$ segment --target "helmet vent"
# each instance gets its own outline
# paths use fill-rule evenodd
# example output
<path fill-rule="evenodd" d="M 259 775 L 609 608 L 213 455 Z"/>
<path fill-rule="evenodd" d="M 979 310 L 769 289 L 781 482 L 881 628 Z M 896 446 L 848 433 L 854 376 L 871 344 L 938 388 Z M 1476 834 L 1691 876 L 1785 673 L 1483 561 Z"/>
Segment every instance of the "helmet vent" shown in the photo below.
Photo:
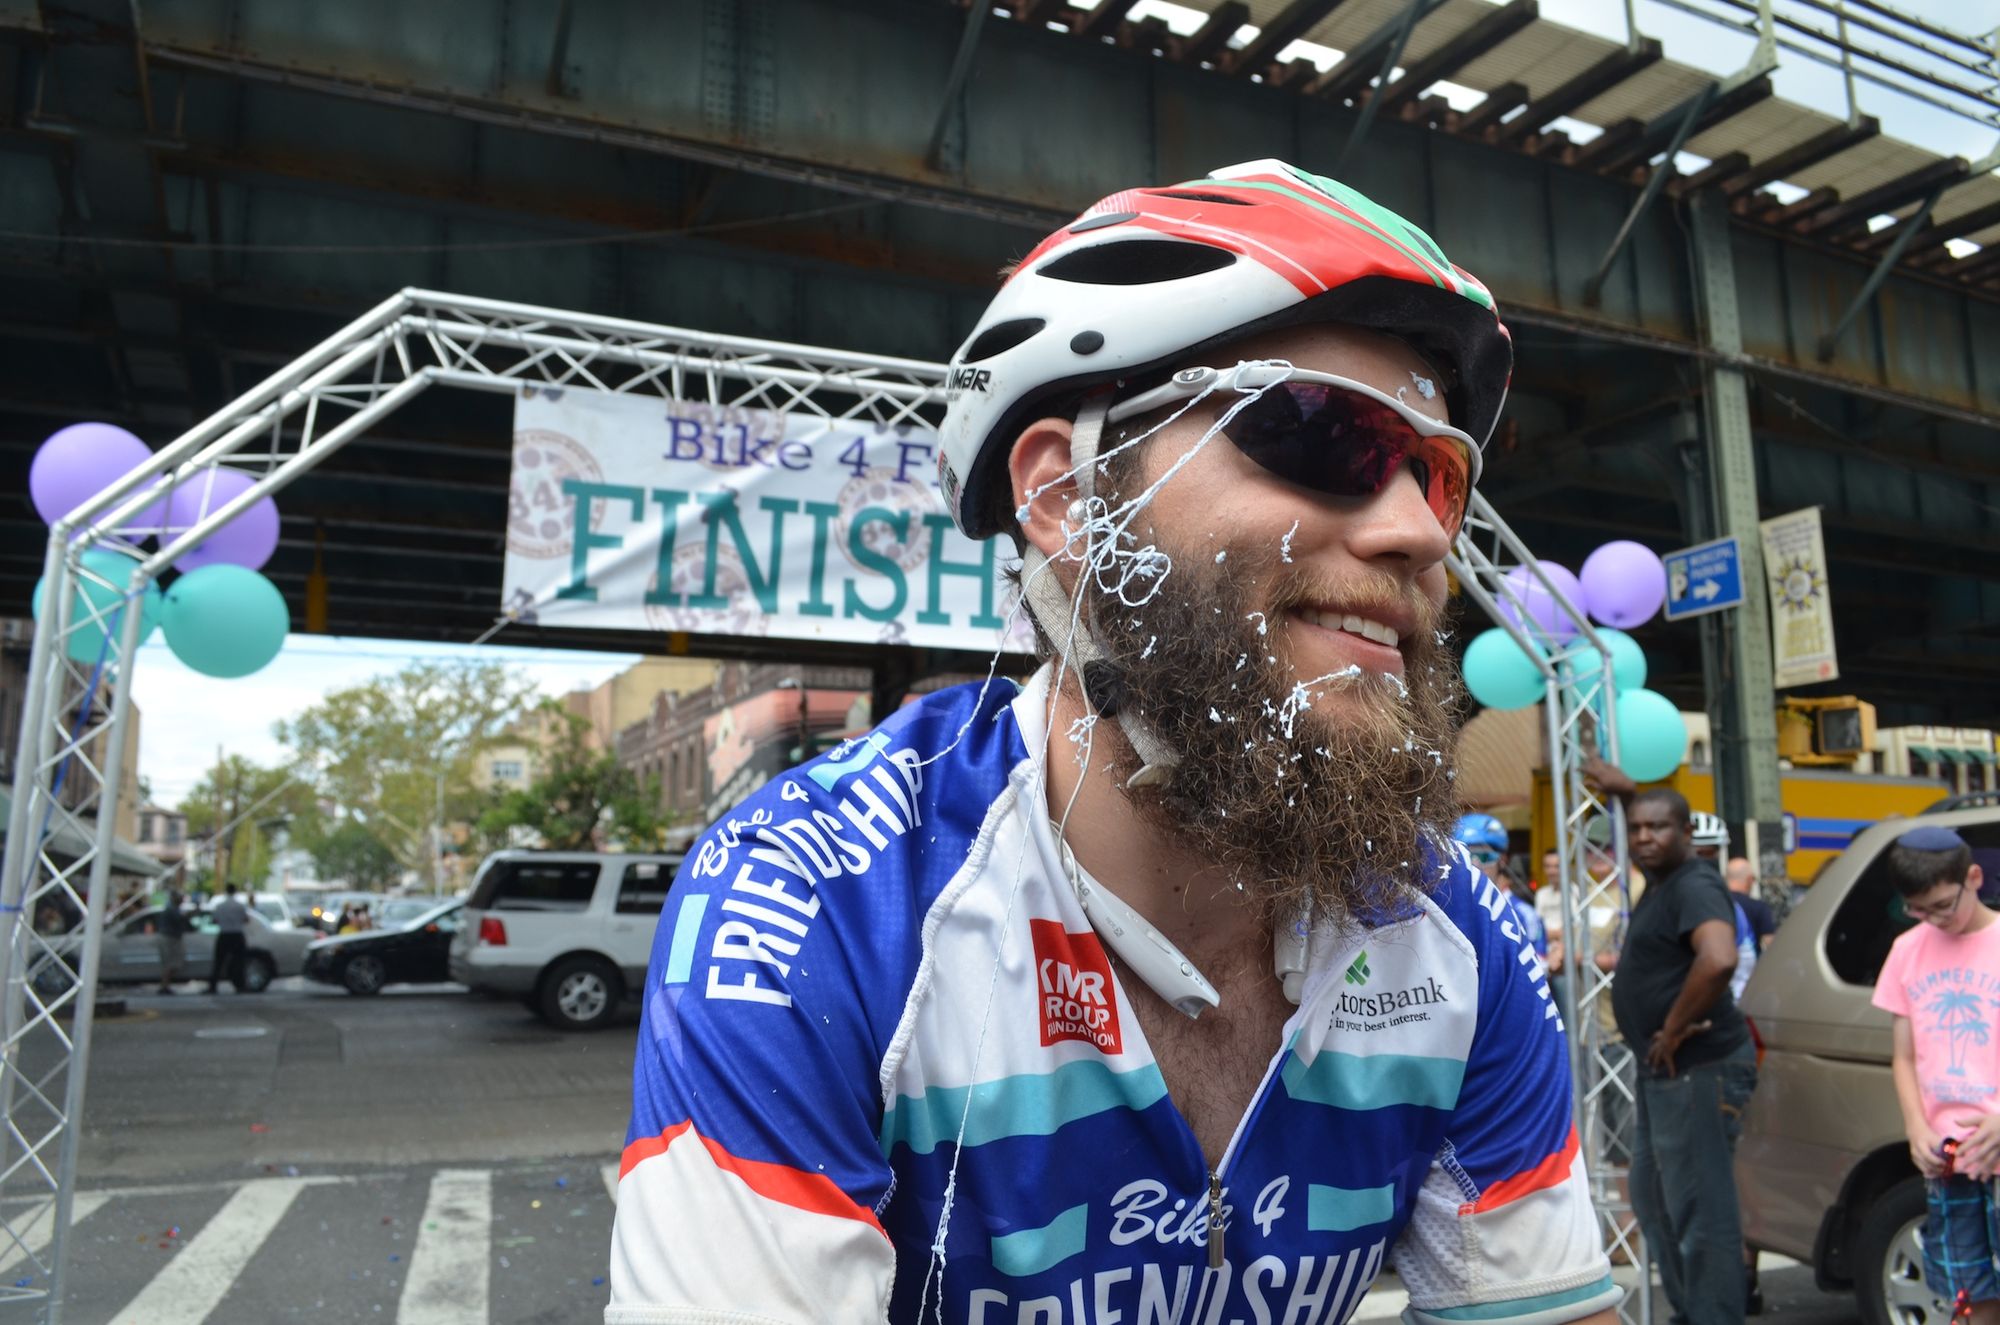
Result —
<path fill-rule="evenodd" d="M 1038 276 L 1090 285 L 1141 285 L 1179 280 L 1224 269 L 1237 261 L 1236 255 L 1226 250 L 1199 243 L 1146 239 L 1132 239 L 1098 244 L 1058 256 L 1035 270 Z"/>
<path fill-rule="evenodd" d="M 1152 196 L 1236 206 L 1246 206 L 1255 205 L 1248 199 L 1214 193 L 1166 190 L 1151 190 Z"/>
<path fill-rule="evenodd" d="M 968 363 L 978 362 L 1016 347 L 1042 330 L 1047 323 L 1042 318 L 1022 318 L 998 323 L 979 333 L 961 354 L 961 362 Z"/>

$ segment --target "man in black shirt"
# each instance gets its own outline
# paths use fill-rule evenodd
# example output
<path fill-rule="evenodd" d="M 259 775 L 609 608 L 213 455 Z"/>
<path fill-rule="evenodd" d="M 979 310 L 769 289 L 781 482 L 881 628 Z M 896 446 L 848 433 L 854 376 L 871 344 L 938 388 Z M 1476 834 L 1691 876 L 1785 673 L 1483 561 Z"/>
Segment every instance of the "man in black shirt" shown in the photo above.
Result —
<path fill-rule="evenodd" d="M 1677 1316 L 1692 1325 L 1742 1325 L 1745 1301 L 1739 1212 L 1731 1163 L 1742 1114 L 1756 1081 L 1755 1059 L 1746 1024 L 1728 991 L 1738 954 L 1731 898 L 1713 864 L 1693 855 L 1690 807 L 1678 793 L 1663 789 L 1643 792 L 1632 799 L 1628 815 L 1630 859 L 1645 873 L 1648 887 L 1633 911 L 1611 991 L 1614 1014 L 1621 1034 L 1639 1057 L 1636 1130 L 1630 1185 L 1633 1206 L 1661 1271 L 1662 1283 Z"/>

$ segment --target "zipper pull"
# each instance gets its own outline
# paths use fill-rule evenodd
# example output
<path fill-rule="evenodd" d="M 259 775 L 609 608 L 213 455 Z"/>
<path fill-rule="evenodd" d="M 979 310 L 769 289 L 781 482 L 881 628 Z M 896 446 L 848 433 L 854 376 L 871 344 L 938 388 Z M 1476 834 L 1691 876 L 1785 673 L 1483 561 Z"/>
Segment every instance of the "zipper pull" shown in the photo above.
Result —
<path fill-rule="evenodd" d="M 1219 1175 L 1211 1171 L 1209 1178 L 1209 1214 L 1207 1232 L 1208 1265 L 1210 1269 L 1220 1269 L 1224 1262 L 1223 1237 L 1223 1187 Z"/>

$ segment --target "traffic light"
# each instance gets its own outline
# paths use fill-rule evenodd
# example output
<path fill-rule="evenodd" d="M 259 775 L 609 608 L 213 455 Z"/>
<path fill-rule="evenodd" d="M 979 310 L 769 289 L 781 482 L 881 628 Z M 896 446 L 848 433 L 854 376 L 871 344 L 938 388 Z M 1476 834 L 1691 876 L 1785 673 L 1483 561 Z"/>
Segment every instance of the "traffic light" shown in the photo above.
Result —
<path fill-rule="evenodd" d="M 1874 705 L 1852 696 L 1820 698 L 1787 698 L 1780 701 L 1777 711 L 1779 753 L 1797 766 L 1852 766 L 1857 759 L 1872 752 L 1877 731 Z"/>

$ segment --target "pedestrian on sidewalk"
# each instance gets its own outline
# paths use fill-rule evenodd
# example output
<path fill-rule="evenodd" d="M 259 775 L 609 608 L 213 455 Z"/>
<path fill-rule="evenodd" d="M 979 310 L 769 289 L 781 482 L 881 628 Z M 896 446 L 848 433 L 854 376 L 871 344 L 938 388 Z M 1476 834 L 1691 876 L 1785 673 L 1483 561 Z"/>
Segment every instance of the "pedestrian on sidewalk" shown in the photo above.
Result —
<path fill-rule="evenodd" d="M 1950 828 L 1920 826 L 1902 834 L 1887 854 L 1888 867 L 1907 913 L 1919 923 L 1897 938 L 1877 980 L 1872 1002 L 1893 1015 L 1893 1076 L 1913 1161 L 1926 1179 L 1928 1212 L 1922 1238 L 1927 1283 L 1956 1308 L 1968 1308 L 1972 1325 L 2000 1325 L 2000 1278 L 1995 1271 L 1995 1173 L 2000 1170 L 2000 1112 L 1993 1112 L 2000 1085 L 2000 1039 L 1987 1035 L 1988 1009 L 2000 976 L 2000 926 L 1979 895 L 1984 876 L 1965 841 Z"/>
<path fill-rule="evenodd" d="M 1676 1316 L 1693 1325 L 1742 1325 L 1746 1302 L 1740 1212 L 1731 1165 L 1742 1114 L 1756 1083 L 1755 1057 L 1747 1027 L 1728 989 L 1738 958 L 1734 907 L 1715 865 L 1694 854 L 1692 816 L 1684 796 L 1654 788 L 1634 795 L 1628 813 L 1629 855 L 1646 876 L 1647 887 L 1631 916 L 1611 992 L 1616 1021 L 1638 1059 L 1634 1150 L 1630 1179 L 1632 1202 Z"/>
<path fill-rule="evenodd" d="M 220 979 L 225 975 L 240 993 L 242 984 L 248 910 L 239 898 L 236 886 L 231 883 L 226 886 L 224 899 L 213 907 L 210 913 L 218 929 L 207 992 L 217 993 Z"/>
<path fill-rule="evenodd" d="M 178 888 L 169 890 L 167 902 L 161 914 L 157 931 L 157 938 L 161 965 L 160 994 L 173 994 L 177 992 L 174 987 L 185 961 L 184 938 L 191 927 L 183 910 L 184 898 Z"/>

